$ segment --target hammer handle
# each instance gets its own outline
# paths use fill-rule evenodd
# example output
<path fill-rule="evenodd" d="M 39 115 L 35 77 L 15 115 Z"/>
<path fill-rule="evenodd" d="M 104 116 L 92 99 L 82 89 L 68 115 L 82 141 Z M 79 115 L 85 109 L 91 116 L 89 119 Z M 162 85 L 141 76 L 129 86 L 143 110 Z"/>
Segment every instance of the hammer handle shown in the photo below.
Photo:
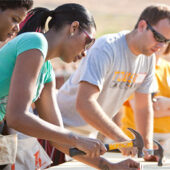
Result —
<path fill-rule="evenodd" d="M 126 148 L 133 147 L 133 142 L 131 141 L 127 141 L 123 142 L 110 144 L 105 144 L 105 146 L 107 149 L 107 151 L 110 151 L 115 149 Z"/>
<path fill-rule="evenodd" d="M 133 142 L 131 141 L 127 141 L 118 143 L 110 144 L 105 144 L 105 146 L 108 152 L 109 151 L 110 151 L 121 148 L 125 148 L 132 147 L 133 146 Z M 85 155 L 86 153 L 76 148 L 70 148 L 69 151 L 69 155 L 72 157 L 78 155 Z"/>
<path fill-rule="evenodd" d="M 78 155 L 86 155 L 86 153 L 76 148 L 70 148 L 69 151 L 69 155 L 72 157 Z"/>

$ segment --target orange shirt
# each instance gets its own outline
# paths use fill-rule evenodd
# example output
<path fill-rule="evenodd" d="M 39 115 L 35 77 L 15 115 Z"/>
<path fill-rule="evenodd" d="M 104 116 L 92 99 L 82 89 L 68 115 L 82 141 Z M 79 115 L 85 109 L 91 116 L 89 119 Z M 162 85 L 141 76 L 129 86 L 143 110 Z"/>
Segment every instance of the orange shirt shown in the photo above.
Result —
<path fill-rule="evenodd" d="M 163 96 L 168 97 L 170 98 L 170 62 L 167 61 L 161 58 L 159 60 L 158 66 L 157 64 L 155 74 L 158 86 L 158 93 L 155 95 L 159 96 Z M 123 109 L 122 126 L 122 130 L 130 137 L 132 137 L 131 133 L 126 129 L 129 127 L 134 128 L 135 130 L 134 115 L 134 114 L 129 101 L 126 101 L 124 104 Z M 170 116 L 165 116 L 167 117 L 154 118 L 154 132 L 157 133 L 170 133 Z M 128 100 L 132 100 L 134 99 L 130 99 Z"/>

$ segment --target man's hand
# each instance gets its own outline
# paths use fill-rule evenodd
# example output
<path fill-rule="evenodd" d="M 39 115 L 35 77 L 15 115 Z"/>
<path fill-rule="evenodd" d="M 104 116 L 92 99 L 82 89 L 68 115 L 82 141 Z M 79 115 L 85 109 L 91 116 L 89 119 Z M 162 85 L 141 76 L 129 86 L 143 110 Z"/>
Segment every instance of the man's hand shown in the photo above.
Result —
<path fill-rule="evenodd" d="M 128 148 L 124 148 L 118 149 L 121 151 L 122 155 L 126 156 L 130 156 L 134 157 L 138 152 L 138 149 L 135 147 L 130 147 Z"/>
<path fill-rule="evenodd" d="M 149 149 L 143 148 L 144 158 L 145 162 L 146 161 L 158 162 L 158 157 L 152 154 L 155 154 L 153 152 L 155 151 L 153 149 Z M 156 145 L 154 145 L 154 149 L 157 149 Z"/>

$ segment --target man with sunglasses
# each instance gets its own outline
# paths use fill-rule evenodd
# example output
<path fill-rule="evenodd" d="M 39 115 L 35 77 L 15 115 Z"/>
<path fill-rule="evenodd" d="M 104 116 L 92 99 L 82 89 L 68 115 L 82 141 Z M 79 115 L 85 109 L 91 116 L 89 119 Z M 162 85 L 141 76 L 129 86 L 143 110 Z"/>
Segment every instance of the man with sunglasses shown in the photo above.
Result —
<path fill-rule="evenodd" d="M 97 40 L 87 53 L 87 55 L 81 62 L 77 70 L 61 88 L 58 93 L 57 99 L 61 112 L 65 126 L 82 134 L 89 135 L 97 130 L 116 142 L 120 142 L 130 140 L 122 131 L 111 119 L 119 110 L 122 105 L 132 93 L 135 93 L 135 114 L 137 127 L 137 131 L 141 134 L 144 140 L 145 148 L 145 159 L 150 160 L 153 147 L 153 114 L 151 98 L 151 94 L 154 90 L 153 82 L 155 59 L 154 53 L 160 49 L 164 44 L 170 42 L 170 7 L 165 5 L 154 5 L 146 8 L 142 13 L 135 27 L 131 32 L 127 31 L 123 31 L 116 34 L 110 34 L 103 36 Z M 123 155 L 136 155 L 137 149 L 133 147 L 129 148 L 122 148 L 121 151 Z"/>
<path fill-rule="evenodd" d="M 162 43 L 170 43 L 170 39 L 166 39 L 163 35 L 158 32 L 147 22 L 148 29 L 150 29 L 151 30 L 156 41 Z"/>

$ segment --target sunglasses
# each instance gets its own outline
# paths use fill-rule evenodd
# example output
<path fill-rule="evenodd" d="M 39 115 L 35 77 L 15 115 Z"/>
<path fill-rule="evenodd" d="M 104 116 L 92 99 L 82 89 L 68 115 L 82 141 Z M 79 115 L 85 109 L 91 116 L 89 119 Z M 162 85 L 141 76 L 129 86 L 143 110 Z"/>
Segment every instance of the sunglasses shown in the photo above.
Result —
<path fill-rule="evenodd" d="M 166 39 L 163 35 L 158 32 L 148 23 L 147 22 L 147 26 L 152 32 L 156 41 L 162 43 L 170 43 L 170 39 Z"/>
<path fill-rule="evenodd" d="M 86 35 L 85 47 L 85 51 L 89 49 L 94 43 L 95 42 L 95 38 L 92 38 L 85 30 L 80 27 L 81 31 Z"/>

